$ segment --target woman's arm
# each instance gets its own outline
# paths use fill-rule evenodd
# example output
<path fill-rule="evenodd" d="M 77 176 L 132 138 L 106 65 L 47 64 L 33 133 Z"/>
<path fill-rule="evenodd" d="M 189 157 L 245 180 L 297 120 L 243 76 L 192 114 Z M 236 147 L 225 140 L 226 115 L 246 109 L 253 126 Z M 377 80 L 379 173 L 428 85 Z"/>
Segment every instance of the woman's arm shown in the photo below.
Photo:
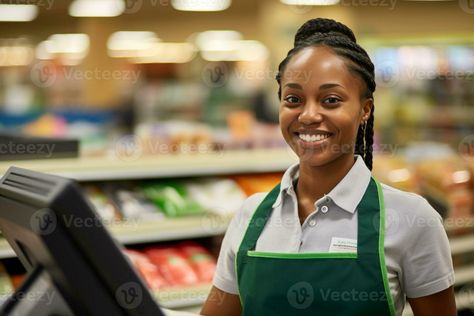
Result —
<path fill-rule="evenodd" d="M 412 308 L 413 312 L 415 316 L 429 316 L 433 315 L 448 316 L 457 316 L 453 285 L 445 290 L 434 294 L 422 297 L 416 298 L 407 298 Z"/>
<path fill-rule="evenodd" d="M 219 315 L 237 316 L 241 316 L 242 312 L 240 299 L 238 295 L 231 294 L 223 291 L 214 286 L 213 286 L 207 299 L 201 311 L 200 315 L 210 316 Z"/>

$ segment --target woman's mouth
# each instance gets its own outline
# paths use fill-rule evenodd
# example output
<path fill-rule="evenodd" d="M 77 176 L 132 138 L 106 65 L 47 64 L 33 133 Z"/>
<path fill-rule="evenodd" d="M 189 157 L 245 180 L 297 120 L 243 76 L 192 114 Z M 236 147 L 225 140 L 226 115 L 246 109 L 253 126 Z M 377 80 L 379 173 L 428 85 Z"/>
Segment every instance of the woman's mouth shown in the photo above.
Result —
<path fill-rule="evenodd" d="M 298 132 L 296 133 L 295 133 L 297 137 L 297 141 L 301 147 L 306 148 L 310 148 L 319 147 L 325 144 L 328 140 L 333 134 L 332 133 L 320 132 L 312 133 L 302 132 Z"/>

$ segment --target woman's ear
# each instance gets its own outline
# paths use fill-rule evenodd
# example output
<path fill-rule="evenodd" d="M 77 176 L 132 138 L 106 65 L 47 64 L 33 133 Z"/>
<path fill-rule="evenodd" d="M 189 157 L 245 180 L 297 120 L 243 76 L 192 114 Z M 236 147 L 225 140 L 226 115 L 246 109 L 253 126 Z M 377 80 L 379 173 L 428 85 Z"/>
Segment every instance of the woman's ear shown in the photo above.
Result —
<path fill-rule="evenodd" d="M 361 112 L 360 120 L 360 124 L 364 123 L 365 122 L 369 119 L 373 106 L 373 98 L 365 98 L 363 101 Z"/>

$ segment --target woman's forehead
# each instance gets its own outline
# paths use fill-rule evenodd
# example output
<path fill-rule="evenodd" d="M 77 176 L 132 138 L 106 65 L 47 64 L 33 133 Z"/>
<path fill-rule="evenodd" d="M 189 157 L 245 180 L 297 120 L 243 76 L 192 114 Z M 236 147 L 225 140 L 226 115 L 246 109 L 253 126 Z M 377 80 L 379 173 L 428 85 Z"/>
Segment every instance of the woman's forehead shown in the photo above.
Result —
<path fill-rule="evenodd" d="M 350 85 L 350 83 L 354 84 L 354 77 L 347 67 L 347 61 L 342 57 L 338 55 L 331 49 L 324 47 L 308 47 L 300 51 L 291 58 L 286 67 L 282 77 L 282 82 L 295 82 L 300 84 L 304 84 L 309 81 L 314 82 L 320 82 L 320 83 L 329 81 L 334 82 L 338 82 L 345 86 Z"/>

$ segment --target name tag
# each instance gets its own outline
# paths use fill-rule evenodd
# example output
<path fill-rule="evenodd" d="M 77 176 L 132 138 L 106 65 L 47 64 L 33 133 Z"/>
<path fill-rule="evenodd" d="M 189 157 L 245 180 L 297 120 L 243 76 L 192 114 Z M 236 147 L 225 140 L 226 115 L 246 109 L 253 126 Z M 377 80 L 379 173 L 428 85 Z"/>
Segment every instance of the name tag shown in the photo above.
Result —
<path fill-rule="evenodd" d="M 329 252 L 344 253 L 356 253 L 357 251 L 357 240 L 353 239 L 344 238 L 336 237 L 332 237 L 330 246 L 329 251 Z"/>

